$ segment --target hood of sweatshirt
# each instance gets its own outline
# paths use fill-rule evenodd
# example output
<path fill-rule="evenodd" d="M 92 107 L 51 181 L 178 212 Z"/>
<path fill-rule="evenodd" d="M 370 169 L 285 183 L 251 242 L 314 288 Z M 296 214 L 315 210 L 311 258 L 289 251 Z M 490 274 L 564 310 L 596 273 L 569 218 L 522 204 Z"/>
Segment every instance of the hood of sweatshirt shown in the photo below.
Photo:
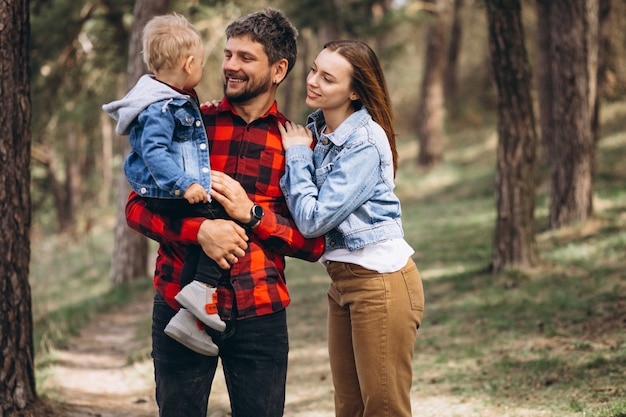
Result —
<path fill-rule="evenodd" d="M 118 135 L 128 135 L 130 131 L 130 127 L 142 111 L 152 104 L 160 101 L 186 97 L 186 95 L 178 92 L 167 85 L 157 80 L 150 74 L 146 74 L 141 77 L 136 84 L 123 98 L 104 105 L 101 108 L 118 123 L 115 130 Z"/>

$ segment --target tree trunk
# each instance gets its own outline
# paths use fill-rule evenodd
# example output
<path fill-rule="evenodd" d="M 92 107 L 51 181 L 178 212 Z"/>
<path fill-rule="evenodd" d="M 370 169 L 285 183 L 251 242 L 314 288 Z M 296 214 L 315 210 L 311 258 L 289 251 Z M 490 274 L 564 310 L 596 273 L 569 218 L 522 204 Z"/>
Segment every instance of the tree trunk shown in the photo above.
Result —
<path fill-rule="evenodd" d="M 79 210 L 82 184 L 81 177 L 80 160 L 83 154 L 79 145 L 79 138 L 78 129 L 70 128 L 66 136 L 66 144 L 64 157 L 65 177 L 65 195 L 66 197 L 65 208 L 69 222 L 71 232 L 75 234 L 75 227 L 77 214 Z"/>
<path fill-rule="evenodd" d="M 626 2 L 622 1 L 601 0 L 600 7 L 600 19 L 606 19 L 606 22 L 601 22 L 600 26 L 601 34 L 601 41 L 603 44 L 600 49 L 600 53 L 602 54 L 600 63 L 605 66 L 603 78 L 598 80 L 602 88 L 600 94 L 610 100 L 618 100 L 626 94 L 626 38 L 623 30 L 626 19 Z M 606 17 L 602 17 L 606 13 Z"/>
<path fill-rule="evenodd" d="M 28 64 L 29 30 L 29 2 L 24 0 L 4 0 L 0 17 L 0 54 L 2 61 L 0 68 L 0 94 L 2 102 L 0 109 L 0 214 L 0 234 L 3 243 L 0 260 L 0 416 L 24 409 L 37 399 L 34 372 L 34 352 L 30 286 L 28 281 L 30 254 L 30 242 L 29 237 L 31 222 L 30 193 L 30 151 L 31 135 L 30 131 L 31 109 Z"/>
<path fill-rule="evenodd" d="M 436 0 L 436 14 L 427 31 L 426 52 L 424 63 L 424 72 L 422 80 L 416 122 L 417 134 L 419 143 L 418 166 L 429 169 L 438 164 L 442 159 L 443 148 L 442 141 L 442 126 L 444 114 L 443 77 L 445 59 L 445 15 L 443 0 Z"/>
<path fill-rule="evenodd" d="M 496 183 L 497 220 L 495 230 L 493 256 L 493 271 L 497 272 L 508 266 L 533 266 L 536 262 L 535 223 L 534 221 L 535 191 L 534 177 L 536 165 L 536 146 L 537 140 L 531 92 L 531 72 L 524 42 L 524 35 L 521 17 L 521 8 L 519 0 L 488 0 L 486 4 L 489 24 L 489 41 L 493 71 L 498 93 L 498 145 Z"/>
<path fill-rule="evenodd" d="M 590 49 L 589 41 L 590 19 L 591 1 L 597 5 L 597 0 L 553 0 L 551 8 L 550 53 L 552 58 L 551 75 L 553 90 L 553 101 L 551 106 L 553 113 L 553 139 L 550 154 L 552 169 L 549 227 L 554 229 L 587 219 L 592 214 L 592 186 L 595 151 L 591 129 L 592 103 L 590 84 Z"/>
<path fill-rule="evenodd" d="M 56 154 L 54 150 L 46 146 L 44 146 L 36 152 L 38 155 L 37 160 L 44 166 L 47 176 L 47 185 L 52 195 L 57 216 L 58 232 L 64 232 L 70 229 L 72 224 L 72 218 L 71 214 L 67 208 L 67 198 L 66 188 L 63 183 L 59 179 L 57 173 L 59 168 Z"/>
<path fill-rule="evenodd" d="M 445 66 L 444 79 L 444 95 L 446 104 L 446 108 L 450 111 L 456 111 L 458 80 L 458 58 L 461 47 L 462 33 L 462 22 L 461 13 L 463 6 L 463 0 L 454 0 L 454 7 L 451 34 L 447 54 L 447 61 Z"/>
<path fill-rule="evenodd" d="M 551 56 L 550 19 L 552 15 L 551 8 L 552 0 L 536 0 L 537 32 L 537 91 L 539 100 L 539 113 L 541 153 L 540 151 L 541 162 L 548 164 L 551 161 L 550 150 L 553 146 L 554 136 L 552 129 L 554 126 L 552 106 L 553 100 L 553 87 L 551 75 Z"/>
<path fill-rule="evenodd" d="M 147 260 L 148 247 L 146 238 L 127 227 L 125 212 L 125 207 L 130 191 L 130 187 L 124 175 L 120 173 L 118 184 L 118 202 L 115 233 L 115 239 L 110 272 L 110 279 L 113 284 L 118 284 L 139 278 L 144 277 L 147 271 Z M 147 72 L 140 52 L 142 47 L 141 42 L 142 31 L 146 23 L 154 16 L 164 14 L 168 11 L 169 0 L 137 0 L 134 9 L 134 19 L 131 31 L 129 46 L 128 81 L 127 85 L 129 89 L 133 86 L 142 75 Z M 127 138 L 123 138 L 125 142 L 123 148 L 124 156 L 130 149 Z"/>
<path fill-rule="evenodd" d="M 113 183 L 112 169 L 113 161 L 113 141 L 114 131 L 107 115 L 103 111 L 101 114 L 102 142 L 102 154 L 100 170 L 102 177 L 102 186 L 98 196 L 98 200 L 102 206 L 104 206 L 109 203 L 111 194 L 110 195 Z"/>
<path fill-rule="evenodd" d="M 596 79 L 597 86 L 595 104 L 592 110 L 592 119 L 591 123 L 592 135 L 592 139 L 596 147 L 600 137 L 600 106 L 602 95 L 605 87 L 607 68 L 607 59 L 611 46 L 611 41 L 610 22 L 609 17 L 611 13 L 611 0 L 599 0 L 598 7 L 598 30 L 597 35 L 598 49 Z"/>

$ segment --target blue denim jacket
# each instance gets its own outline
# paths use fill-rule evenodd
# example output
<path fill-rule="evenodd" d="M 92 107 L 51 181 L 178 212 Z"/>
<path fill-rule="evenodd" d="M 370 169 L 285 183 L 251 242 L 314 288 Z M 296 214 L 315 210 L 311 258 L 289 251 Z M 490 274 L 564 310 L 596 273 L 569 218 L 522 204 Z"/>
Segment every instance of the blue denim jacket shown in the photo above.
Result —
<path fill-rule="evenodd" d="M 309 116 L 307 127 L 313 132 L 315 146 L 313 150 L 303 145 L 292 146 L 286 152 L 286 171 L 281 180 L 281 186 L 289 208 L 299 229 L 305 237 L 326 236 L 326 250 L 344 248 L 352 250 L 389 239 L 403 237 L 400 202 L 393 191 L 395 186 L 391 151 L 385 131 L 374 122 L 366 109 L 362 108 L 347 119 L 330 135 L 322 135 L 325 124 L 322 112 L 318 110 Z"/>
<path fill-rule="evenodd" d="M 210 181 L 209 144 L 197 100 L 192 96 L 180 93 L 149 75 L 144 75 L 124 98 L 102 106 L 104 111 L 117 121 L 116 132 L 121 135 L 129 135 L 131 150 L 124 163 L 124 171 L 131 186 L 142 197 L 162 198 L 182 198 L 185 190 L 194 182 L 199 183 L 209 192 L 211 186 Z"/>

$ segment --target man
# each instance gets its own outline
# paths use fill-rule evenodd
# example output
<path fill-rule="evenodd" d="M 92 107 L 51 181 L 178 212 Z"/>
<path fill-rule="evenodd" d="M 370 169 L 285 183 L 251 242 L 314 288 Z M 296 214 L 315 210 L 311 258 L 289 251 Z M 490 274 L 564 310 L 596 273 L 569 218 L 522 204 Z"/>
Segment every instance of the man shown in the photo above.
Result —
<path fill-rule="evenodd" d="M 137 194 L 131 194 L 126 211 L 129 226 L 160 243 L 154 280 L 157 291 L 154 298 L 152 332 L 157 401 L 161 417 L 205 417 L 212 383 L 218 363 L 218 357 L 199 355 L 166 336 L 162 330 L 179 307 L 174 298 L 179 289 L 179 278 L 186 245 L 200 244 L 207 255 L 227 270 L 218 286 L 218 311 L 228 327 L 222 334 L 208 330 L 218 346 L 230 399 L 233 417 L 283 416 L 287 367 L 288 339 L 285 309 L 290 301 L 284 277 L 284 255 L 314 261 L 323 253 L 323 239 L 303 239 L 290 216 L 279 187 L 279 181 L 284 171 L 284 155 L 278 125 L 287 119 L 278 111 L 275 96 L 277 88 L 295 64 L 297 31 L 280 11 L 267 9 L 238 19 L 227 27 L 222 72 L 225 96 L 220 105 L 202 110 L 210 146 L 213 188 L 211 194 L 239 224 L 229 220 L 171 219 L 149 212 Z"/>

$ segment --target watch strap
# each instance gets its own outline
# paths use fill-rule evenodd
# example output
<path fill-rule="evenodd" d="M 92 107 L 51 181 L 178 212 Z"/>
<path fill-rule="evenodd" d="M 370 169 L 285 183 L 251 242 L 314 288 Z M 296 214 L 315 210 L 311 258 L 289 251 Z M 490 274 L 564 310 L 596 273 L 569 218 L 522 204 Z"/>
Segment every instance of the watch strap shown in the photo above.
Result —
<path fill-rule="evenodd" d="M 254 204 L 251 209 L 250 211 L 251 215 L 251 219 L 248 223 L 243 223 L 244 226 L 249 228 L 254 226 L 259 222 L 260 222 L 263 215 L 263 211 L 262 207 L 256 204 Z M 261 216 L 257 215 L 257 211 L 261 210 Z"/>

